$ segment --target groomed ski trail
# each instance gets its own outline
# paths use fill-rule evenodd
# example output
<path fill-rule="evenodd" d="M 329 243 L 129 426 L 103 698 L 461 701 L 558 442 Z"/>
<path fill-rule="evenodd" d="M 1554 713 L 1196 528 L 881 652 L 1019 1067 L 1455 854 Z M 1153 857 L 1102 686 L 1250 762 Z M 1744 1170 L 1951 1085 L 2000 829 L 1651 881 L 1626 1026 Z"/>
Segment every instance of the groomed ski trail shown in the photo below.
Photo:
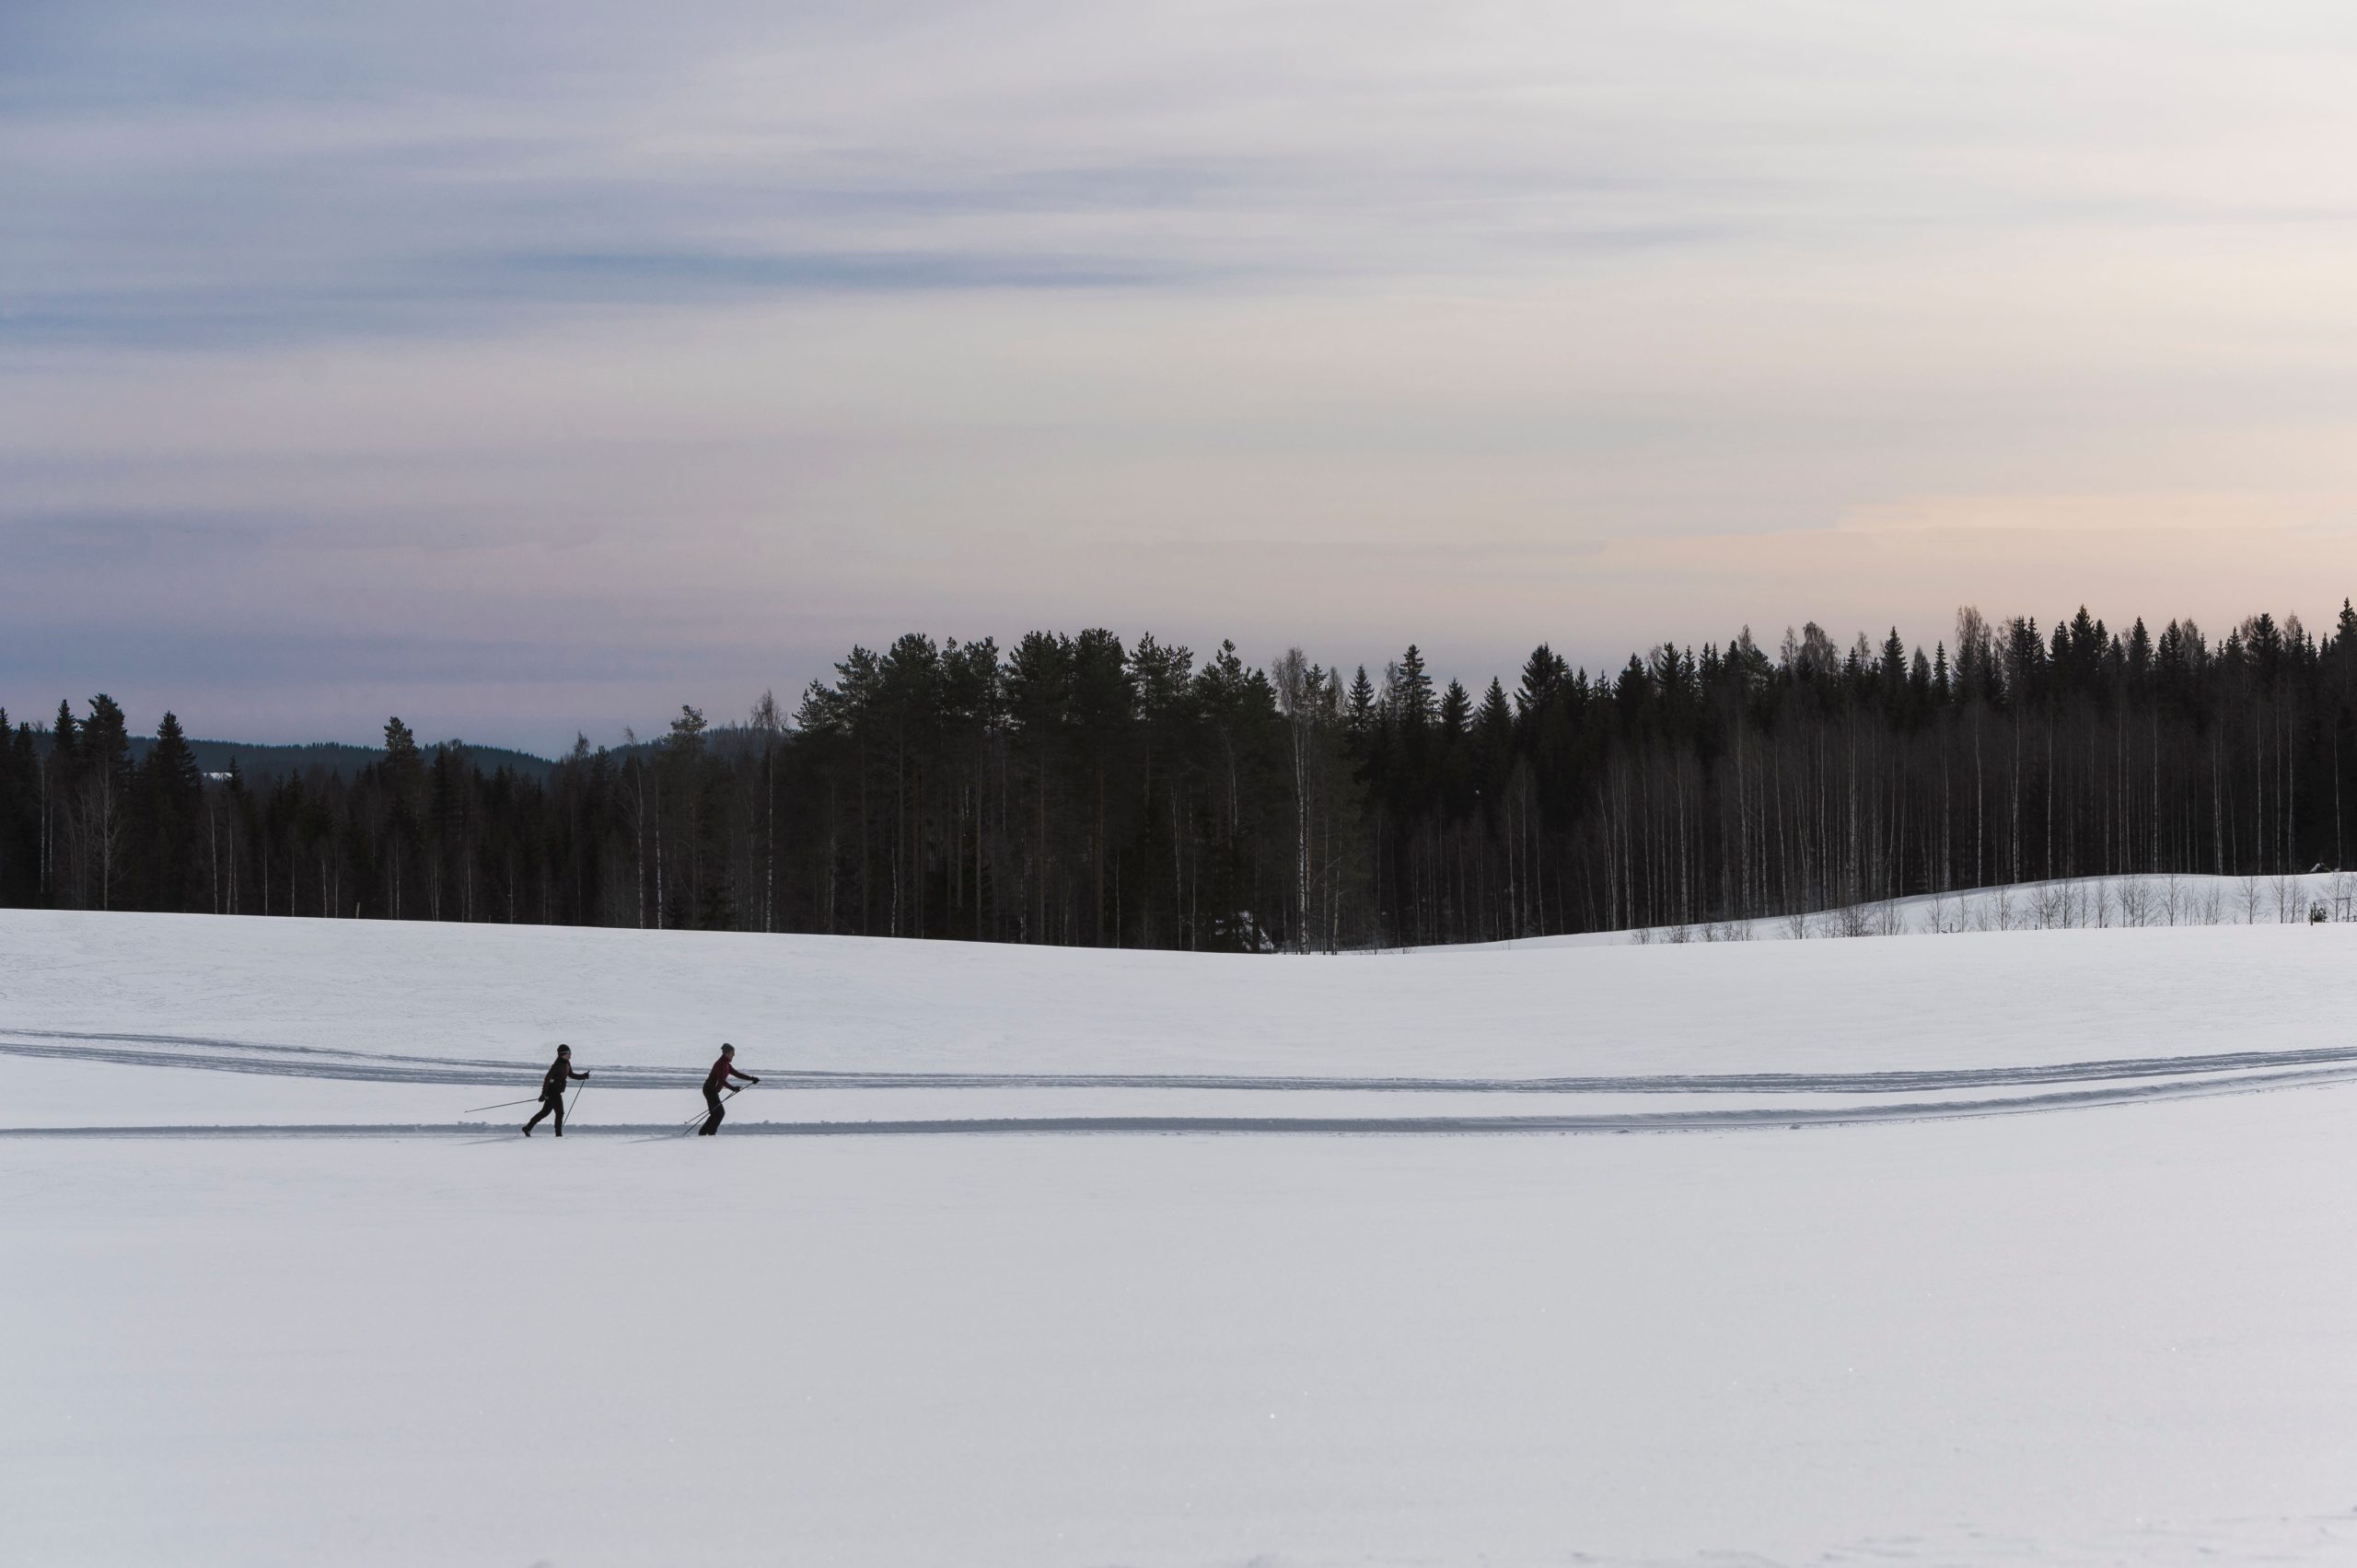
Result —
<path fill-rule="evenodd" d="M 1754 1073 L 1456 1077 L 1184 1074 L 874 1072 L 774 1070 L 762 1075 L 767 1089 L 1051 1089 L 1605 1095 L 1882 1095 L 2269 1072 L 2303 1067 L 2345 1066 L 2357 1073 L 2357 1047 L 2317 1047 L 2285 1051 L 2223 1052 L 1992 1067 L 1818 1073 Z M 545 1062 L 368 1052 L 208 1037 L 0 1028 L 0 1055 L 133 1066 L 366 1082 L 458 1086 L 519 1085 L 544 1071 Z M 690 1090 L 702 1083 L 703 1069 L 600 1062 L 595 1069 L 608 1088 Z"/>
<path fill-rule="evenodd" d="M 1831 1107 L 1756 1108 L 1598 1115 L 1341 1117 L 1094 1116 L 729 1122 L 726 1135 L 827 1137 L 1031 1134 L 1142 1134 L 1294 1135 L 1611 1134 L 1788 1130 L 2037 1114 L 2345 1083 L 2357 1078 L 2357 1064 L 2328 1068 L 2138 1084 L 1975 1100 Z M 0 1128 L 0 1139 L 198 1138 L 369 1138 L 482 1137 L 495 1123 L 429 1123 Z M 681 1130 L 674 1123 L 609 1123 L 571 1129 L 582 1135 L 672 1137 Z"/>

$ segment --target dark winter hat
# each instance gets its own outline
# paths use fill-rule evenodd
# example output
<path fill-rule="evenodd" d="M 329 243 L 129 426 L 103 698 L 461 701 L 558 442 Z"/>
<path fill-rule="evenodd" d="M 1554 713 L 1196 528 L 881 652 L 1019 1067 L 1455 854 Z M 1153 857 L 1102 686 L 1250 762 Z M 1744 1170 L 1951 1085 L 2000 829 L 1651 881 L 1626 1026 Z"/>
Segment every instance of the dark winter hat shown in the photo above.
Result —
<path fill-rule="evenodd" d="M 559 1054 L 569 1054 L 570 1051 L 570 1045 L 562 1043 L 557 1048 Z"/>
<path fill-rule="evenodd" d="M 728 1053 L 733 1054 L 734 1049 L 733 1044 L 727 1043 L 724 1043 L 721 1049 L 724 1053 Z"/>

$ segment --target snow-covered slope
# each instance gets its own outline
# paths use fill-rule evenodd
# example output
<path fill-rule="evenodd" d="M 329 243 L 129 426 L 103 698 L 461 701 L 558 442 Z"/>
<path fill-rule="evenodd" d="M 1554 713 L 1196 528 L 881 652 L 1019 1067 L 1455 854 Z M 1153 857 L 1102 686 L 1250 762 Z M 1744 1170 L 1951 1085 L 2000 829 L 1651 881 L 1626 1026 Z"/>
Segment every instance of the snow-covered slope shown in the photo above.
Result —
<path fill-rule="evenodd" d="M 286 1071 L 323 1071 L 307 1054 L 357 1052 L 390 1080 L 534 1082 L 557 1040 L 571 1041 L 585 1066 L 635 1066 L 673 1094 L 729 1040 L 753 1071 L 858 1074 L 1296 1075 L 1356 1079 L 1862 1072 L 2288 1050 L 2336 1043 L 2357 1002 L 2357 924 L 2087 930 L 1968 935 L 1935 941 L 1456 949 L 1296 958 L 680 933 L 0 912 L 0 1073 L 34 1050 L 130 1061 L 262 1052 Z M 131 1078 L 99 1075 L 84 1110 L 102 1121 L 107 1104 L 153 1116 L 194 1092 L 190 1074 Z M 354 1114 L 379 1091 L 331 1098 L 325 1075 L 288 1106 Z"/>
<path fill-rule="evenodd" d="M 2357 920 L 2357 873 L 2318 871 L 2303 874 L 2225 876 L 2183 874 L 2107 876 L 2008 884 L 1953 892 L 1880 900 L 1796 914 L 1735 921 L 1712 921 L 1527 939 L 1484 947 L 1651 945 L 2022 931 L 2306 923 L 2314 918 L 2340 922 Z"/>
<path fill-rule="evenodd" d="M 11 913 L 0 923 L 0 1562 L 988 1564 L 2343 1562 L 2357 1557 L 2357 930 L 2338 924 L 2068 930 L 1898 939 L 1242 958 L 662 934 Z M 561 1144 L 468 1108 L 527 1093 L 558 1038 L 598 1074 Z M 765 1078 L 716 1141 L 671 1135 L 719 1039 Z"/>

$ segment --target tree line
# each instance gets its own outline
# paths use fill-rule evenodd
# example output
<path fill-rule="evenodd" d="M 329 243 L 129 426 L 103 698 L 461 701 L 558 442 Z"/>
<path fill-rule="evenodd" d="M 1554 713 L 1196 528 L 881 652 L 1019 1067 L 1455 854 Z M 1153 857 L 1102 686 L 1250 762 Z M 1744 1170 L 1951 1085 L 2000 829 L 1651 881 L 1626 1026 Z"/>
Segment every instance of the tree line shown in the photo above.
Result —
<path fill-rule="evenodd" d="M 788 714 L 766 693 L 742 722 L 716 725 L 686 706 L 662 735 L 598 749 L 581 739 L 540 778 L 450 743 L 425 747 L 395 717 L 374 761 L 259 779 L 203 771 L 173 714 L 137 749 L 121 706 L 101 694 L 40 725 L 0 718 L 0 902 L 16 906 L 801 932 L 1247 951 L 1443 943 L 1783 916 L 2009 882 L 2129 872 L 2254 875 L 2343 866 L 2349 827 L 2342 779 L 2357 701 L 2357 615 L 2346 601 L 2327 638 L 2260 613 L 2213 640 L 2189 619 L 2113 632 L 2083 610 L 2050 627 L 1966 610 L 1928 655 L 1890 634 L 1841 646 L 1813 623 L 1765 649 L 1747 629 L 1723 645 L 1657 645 L 1595 675 L 1538 646 L 1508 685 L 1438 684 L 1414 645 L 1376 673 L 1321 666 L 1298 649 L 1254 668 L 1228 643 L 1206 658 L 1151 636 L 1033 632 L 1008 647 L 909 633 L 881 651 L 856 648 Z"/>

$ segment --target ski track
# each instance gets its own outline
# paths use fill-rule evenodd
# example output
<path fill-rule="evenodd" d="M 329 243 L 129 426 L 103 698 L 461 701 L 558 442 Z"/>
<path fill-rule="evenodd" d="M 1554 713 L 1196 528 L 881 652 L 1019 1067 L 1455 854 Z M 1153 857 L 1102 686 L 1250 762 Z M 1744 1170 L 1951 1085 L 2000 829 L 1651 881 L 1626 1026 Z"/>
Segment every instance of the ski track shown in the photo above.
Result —
<path fill-rule="evenodd" d="M 1461 1078 L 1252 1074 L 782 1071 L 765 1074 L 768 1088 L 841 1090 L 909 1089 L 1446 1093 L 1492 1095 L 1854 1096 L 1875 1103 L 1579 1113 L 1256 1116 L 1116 1114 L 731 1121 L 732 1135 L 798 1136 L 1119 1133 L 1268 1135 L 1672 1132 L 1808 1128 L 2064 1111 L 2175 1098 L 2339 1083 L 2357 1079 L 2357 1046 L 2099 1060 L 2007 1067 L 1852 1072 Z M 0 1055 L 285 1077 L 530 1091 L 543 1068 L 541 1062 L 372 1052 L 205 1036 L 0 1028 Z M 482 1136 L 507 1119 L 486 1121 L 0 1128 L 0 1138 L 290 1138 Z M 699 1070 L 629 1063 L 599 1063 L 599 1087 L 680 1091 L 702 1082 Z M 661 1137 L 690 1131 L 702 1116 L 682 1122 L 575 1124 L 574 1135 Z M 1975 1090 L 2033 1090 L 1977 1099 L 1892 1100 L 1885 1097 Z"/>
<path fill-rule="evenodd" d="M 1825 1073 L 1751 1073 L 1534 1077 L 1433 1077 L 1179 1074 L 947 1073 L 781 1070 L 761 1074 L 767 1083 L 780 1088 L 869 1089 L 1073 1089 L 1523 1094 L 1892 1094 L 2192 1076 L 2330 1065 L 2357 1066 L 2357 1047 L 2318 1047 L 2299 1050 L 2113 1059 L 2004 1067 Z M 0 1028 L 0 1054 L 114 1064 L 394 1084 L 532 1088 L 546 1062 L 366 1052 L 209 1037 Z M 704 1076 L 702 1069 L 602 1063 L 594 1067 L 600 1088 L 692 1089 Z"/>
<path fill-rule="evenodd" d="M 910 1136 L 1106 1133 L 1305 1135 L 1539 1133 L 1585 1134 L 1767 1130 L 1941 1121 L 2054 1112 L 2343 1083 L 2357 1079 L 2357 1063 L 2339 1066 L 2141 1083 L 1966 1101 L 1903 1102 L 1850 1107 L 1752 1108 L 1595 1115 L 1565 1114 L 1379 1117 L 1074 1116 L 821 1121 L 729 1121 L 725 1130 L 732 1136 Z M 329 1138 L 513 1137 L 493 1122 L 198 1126 L 0 1128 L 0 1139 Z M 684 1123 L 576 1124 L 573 1135 L 660 1137 L 689 1135 L 700 1116 Z"/>

